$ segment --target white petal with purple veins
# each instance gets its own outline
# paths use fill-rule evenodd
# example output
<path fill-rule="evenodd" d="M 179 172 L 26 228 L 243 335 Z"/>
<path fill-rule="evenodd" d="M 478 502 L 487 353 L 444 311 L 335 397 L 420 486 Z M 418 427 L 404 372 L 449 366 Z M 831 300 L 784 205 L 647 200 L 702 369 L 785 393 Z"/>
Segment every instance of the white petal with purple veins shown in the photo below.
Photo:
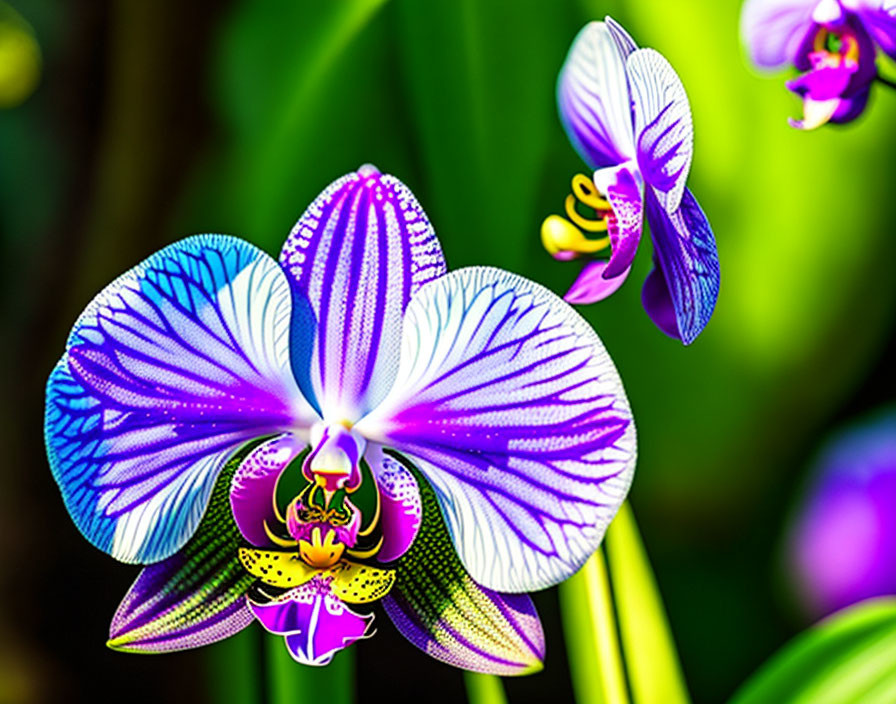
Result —
<path fill-rule="evenodd" d="M 498 269 L 476 267 L 456 271 L 424 287 L 412 300 L 405 317 L 398 382 L 381 405 L 354 427 L 357 431 L 407 455 L 434 487 L 454 543 L 467 570 L 476 581 L 498 591 L 519 592 L 551 586 L 575 572 L 598 546 L 607 526 L 627 493 L 635 463 L 635 429 L 618 373 L 595 332 L 569 305 L 540 285 Z"/>
<path fill-rule="evenodd" d="M 603 22 L 591 22 L 582 29 L 574 40 L 559 76 L 557 88 L 558 109 L 564 126 L 573 145 L 586 163 L 595 168 L 617 164 L 635 156 L 629 90 L 623 55 L 610 29 Z"/>
<path fill-rule="evenodd" d="M 638 49 L 627 58 L 627 66 L 634 106 L 638 164 L 644 180 L 656 190 L 658 197 L 670 215 L 678 208 L 689 170 L 693 151 L 693 125 L 688 99 L 681 81 L 667 60 L 653 49 Z"/>

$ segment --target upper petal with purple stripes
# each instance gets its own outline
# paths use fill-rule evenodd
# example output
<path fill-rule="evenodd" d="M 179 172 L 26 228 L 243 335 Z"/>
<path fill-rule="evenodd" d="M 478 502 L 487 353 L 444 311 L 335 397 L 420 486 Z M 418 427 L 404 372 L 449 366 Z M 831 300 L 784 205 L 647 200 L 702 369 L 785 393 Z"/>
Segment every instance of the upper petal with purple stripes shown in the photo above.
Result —
<path fill-rule="evenodd" d="M 383 404 L 356 425 L 356 431 L 407 454 L 434 487 L 453 540 L 464 565 L 476 581 L 498 591 L 519 592 L 551 586 L 575 572 L 599 544 L 607 526 L 627 492 L 634 468 L 636 431 L 618 373 L 594 331 L 569 305 L 540 285 L 501 270 L 477 267 L 455 271 L 423 288 L 410 303 L 405 319 L 398 381 Z"/>
<path fill-rule="evenodd" d="M 98 547 L 122 561 L 150 563 L 165 559 L 185 544 L 199 523 L 220 468 L 239 445 L 253 438 L 311 421 L 311 410 L 298 391 L 289 367 L 290 292 L 287 279 L 275 261 L 248 243 L 229 236 L 200 235 L 171 244 L 119 278 L 96 297 L 74 325 L 65 353 L 50 377 L 47 388 L 45 434 L 50 463 L 68 509 L 83 534 Z"/>
<path fill-rule="evenodd" d="M 582 29 L 574 40 L 559 76 L 557 88 L 558 111 L 565 129 L 574 147 L 586 163 L 593 169 L 614 165 L 633 158 L 635 154 L 629 88 L 625 70 L 625 59 L 619 44 L 604 22 L 591 22 Z"/>
<path fill-rule="evenodd" d="M 428 219 L 412 193 L 393 176 L 380 174 L 373 166 L 366 166 L 333 182 L 305 211 L 284 245 L 279 259 L 299 291 L 306 296 L 317 322 L 317 335 L 306 359 L 293 359 L 298 371 L 305 372 L 310 362 L 310 382 L 323 418 L 334 421 L 355 420 L 380 399 L 392 384 L 399 345 L 402 315 L 413 293 L 423 284 L 444 273 L 445 265 L 440 246 Z M 293 355 L 302 354 L 297 345 Z"/>
<path fill-rule="evenodd" d="M 654 188 L 669 213 L 674 212 L 678 207 L 690 167 L 693 150 L 693 126 L 688 99 L 680 79 L 667 60 L 653 49 L 638 49 L 627 58 L 627 66 L 634 106 L 638 163 L 644 180 Z"/>

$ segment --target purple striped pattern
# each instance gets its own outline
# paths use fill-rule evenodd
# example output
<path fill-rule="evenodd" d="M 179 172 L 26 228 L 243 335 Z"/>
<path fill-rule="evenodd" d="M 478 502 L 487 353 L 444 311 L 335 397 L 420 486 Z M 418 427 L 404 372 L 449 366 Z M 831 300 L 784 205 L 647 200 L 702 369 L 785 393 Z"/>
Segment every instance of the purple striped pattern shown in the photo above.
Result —
<path fill-rule="evenodd" d="M 547 587 L 569 577 L 594 552 L 630 485 L 635 459 L 634 423 L 618 374 L 593 329 L 566 303 L 539 285 L 495 268 L 470 268 L 453 272 L 423 288 L 409 305 L 405 319 L 399 381 L 382 405 L 355 427 L 367 437 L 405 453 L 433 485 L 459 555 L 474 580 L 502 592 L 522 592 Z"/>
<path fill-rule="evenodd" d="M 639 49 L 629 56 L 626 63 L 634 106 L 638 162 L 644 180 L 658 191 L 658 197 L 670 215 L 678 208 L 689 172 L 693 151 L 693 125 L 688 99 L 680 79 L 668 61 L 654 49 Z"/>
<path fill-rule="evenodd" d="M 311 360 L 311 382 L 323 417 L 337 421 L 356 419 L 383 397 L 394 379 L 403 311 L 415 291 L 423 284 L 445 273 L 445 265 L 440 246 L 428 219 L 411 192 L 394 177 L 380 174 L 374 167 L 366 166 L 332 183 L 307 209 L 285 243 L 279 259 L 299 291 L 304 292 L 319 323 Z"/>
<path fill-rule="evenodd" d="M 291 300 L 288 283 L 277 263 L 253 246 L 232 237 L 205 235 L 186 239 L 167 247 L 116 280 L 95 298 L 74 326 L 66 352 L 48 381 L 45 432 L 51 467 L 73 519 L 88 539 L 120 561 L 149 563 L 165 559 L 185 544 L 200 521 L 220 467 L 239 445 L 255 437 L 309 422 L 311 411 L 299 393 L 289 367 L 288 344 Z"/>
<path fill-rule="evenodd" d="M 573 43 L 560 73 L 557 88 L 558 111 L 565 129 L 576 151 L 591 168 L 595 169 L 618 164 L 633 158 L 635 154 L 632 117 L 624 54 L 619 42 L 625 39 L 621 34 L 617 38 L 604 22 L 591 22 L 580 31 Z"/>
<path fill-rule="evenodd" d="M 720 269 L 717 249 L 713 233 L 706 217 L 690 190 L 686 188 L 679 209 L 669 216 L 652 193 L 648 193 L 646 200 L 647 213 L 654 250 L 655 269 L 647 276 L 642 293 L 642 301 L 645 309 L 656 325 L 669 335 L 679 339 L 686 345 L 691 344 L 707 325 L 715 308 L 720 286 Z"/>

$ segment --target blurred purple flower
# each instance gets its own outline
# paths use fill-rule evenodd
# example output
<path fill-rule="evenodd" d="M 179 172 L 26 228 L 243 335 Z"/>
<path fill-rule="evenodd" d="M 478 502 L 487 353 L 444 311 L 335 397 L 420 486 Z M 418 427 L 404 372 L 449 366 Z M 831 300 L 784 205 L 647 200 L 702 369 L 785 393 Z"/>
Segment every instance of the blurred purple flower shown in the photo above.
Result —
<path fill-rule="evenodd" d="M 558 78 L 557 99 L 560 116 L 573 147 L 594 172 L 592 177 L 576 175 L 565 204 L 566 218 L 553 214 L 542 223 L 541 237 L 546 250 L 559 261 L 592 256 L 610 248 L 609 260 L 589 261 L 564 298 L 570 303 L 583 304 L 601 301 L 619 288 L 629 273 L 640 241 L 645 213 L 653 244 L 654 269 L 647 277 L 642 292 L 642 304 L 655 324 L 668 335 L 690 345 L 706 326 L 716 305 L 720 276 L 715 238 L 703 211 L 685 184 L 692 159 L 693 127 L 688 99 L 679 78 L 667 60 L 653 49 L 639 49 L 623 28 L 607 16 L 604 22 L 590 22 L 576 36 Z M 584 218 L 577 210 L 578 204 L 594 211 L 596 219 Z M 583 232 L 607 234 L 597 239 L 585 236 Z"/>
<path fill-rule="evenodd" d="M 787 554 L 795 585 L 807 612 L 814 616 L 821 616 L 866 598 L 896 593 L 896 408 L 836 435 L 825 447 L 812 474 L 810 486 L 788 535 Z"/>
<path fill-rule="evenodd" d="M 793 127 L 806 130 L 814 129 L 828 122 L 845 123 L 857 117 L 865 108 L 871 84 L 878 76 L 876 65 L 876 45 L 896 59 L 896 3 L 891 0 L 747 0 L 743 8 L 741 23 L 743 37 L 754 62 L 762 68 L 777 68 L 790 64 L 802 73 L 799 77 L 787 83 L 787 87 L 803 99 L 803 120 L 788 120 Z"/>

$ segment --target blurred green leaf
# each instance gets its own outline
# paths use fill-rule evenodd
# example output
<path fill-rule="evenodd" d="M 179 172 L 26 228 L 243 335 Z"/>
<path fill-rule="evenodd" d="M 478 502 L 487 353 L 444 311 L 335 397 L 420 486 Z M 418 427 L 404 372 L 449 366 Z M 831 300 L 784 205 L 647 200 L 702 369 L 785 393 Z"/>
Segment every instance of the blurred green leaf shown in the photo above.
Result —
<path fill-rule="evenodd" d="M 420 167 L 431 189 L 424 203 L 444 243 L 452 268 L 470 264 L 495 264 L 519 271 L 531 237 L 536 237 L 541 216 L 535 202 L 552 133 L 557 127 L 554 105 L 554 85 L 567 48 L 569 8 L 562 4 L 525 0 L 508 5 L 471 0 L 396 0 L 398 40 L 402 58 L 401 71 L 407 87 L 408 107 L 419 135 Z"/>
<path fill-rule="evenodd" d="M 40 49 L 31 26 L 7 4 L 0 0 L 0 109 L 14 107 L 28 98 L 37 86 L 40 76 L 42 62 Z"/>
<path fill-rule="evenodd" d="M 730 704 L 885 704 L 896 702 L 896 598 L 867 600 L 837 613 L 801 634 L 772 657 L 731 699 Z"/>
<path fill-rule="evenodd" d="M 690 700 L 683 678 L 677 653 L 654 576 L 637 528 L 631 506 L 625 502 L 608 529 L 605 541 L 609 569 L 627 671 L 635 704 L 687 704 Z"/>

